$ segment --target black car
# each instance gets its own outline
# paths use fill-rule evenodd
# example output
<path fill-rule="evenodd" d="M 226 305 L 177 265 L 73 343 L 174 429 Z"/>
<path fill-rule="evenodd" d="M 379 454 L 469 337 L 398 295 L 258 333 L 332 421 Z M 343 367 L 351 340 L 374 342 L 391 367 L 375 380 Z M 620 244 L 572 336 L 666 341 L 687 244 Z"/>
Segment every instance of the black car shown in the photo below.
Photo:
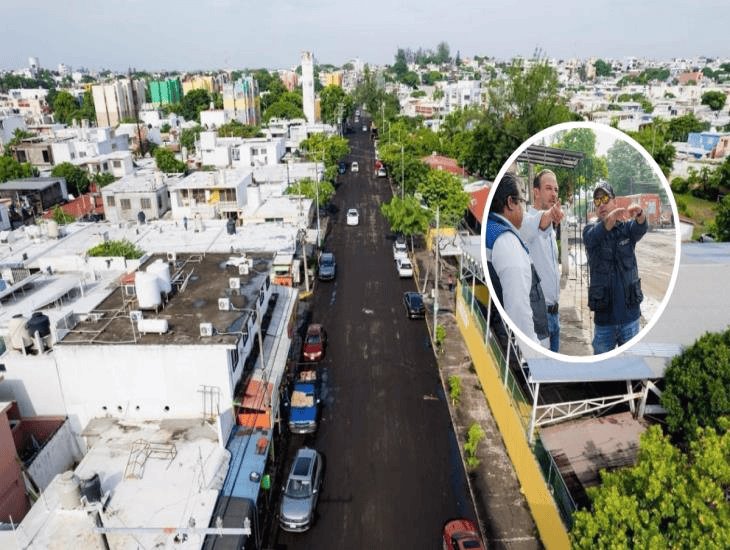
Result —
<path fill-rule="evenodd" d="M 421 318 L 425 318 L 425 306 L 421 294 L 411 291 L 404 293 L 403 300 L 407 315 L 410 319 Z"/>
<path fill-rule="evenodd" d="M 346 173 L 346 171 L 347 167 L 345 162 L 344 161 L 340 161 L 338 165 L 338 173 L 341 174 L 341 175 Z"/>
<path fill-rule="evenodd" d="M 318 278 L 323 281 L 326 280 L 334 280 L 336 273 L 336 263 L 334 253 L 325 252 L 320 255 L 319 263 Z"/>

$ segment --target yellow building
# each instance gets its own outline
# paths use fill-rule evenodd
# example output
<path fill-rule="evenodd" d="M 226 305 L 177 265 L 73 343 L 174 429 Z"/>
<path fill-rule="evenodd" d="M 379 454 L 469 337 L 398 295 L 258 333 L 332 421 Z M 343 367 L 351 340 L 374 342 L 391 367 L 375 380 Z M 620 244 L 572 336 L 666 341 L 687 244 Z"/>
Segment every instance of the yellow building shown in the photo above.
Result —
<path fill-rule="evenodd" d="M 210 93 L 219 92 L 219 88 L 217 80 L 211 76 L 195 76 L 182 82 L 183 96 L 193 90 L 200 89 L 206 90 Z"/>
<path fill-rule="evenodd" d="M 326 73 L 322 75 L 323 79 L 322 83 L 325 87 L 331 85 L 342 87 L 343 75 L 342 71 L 334 71 L 336 72 Z"/>

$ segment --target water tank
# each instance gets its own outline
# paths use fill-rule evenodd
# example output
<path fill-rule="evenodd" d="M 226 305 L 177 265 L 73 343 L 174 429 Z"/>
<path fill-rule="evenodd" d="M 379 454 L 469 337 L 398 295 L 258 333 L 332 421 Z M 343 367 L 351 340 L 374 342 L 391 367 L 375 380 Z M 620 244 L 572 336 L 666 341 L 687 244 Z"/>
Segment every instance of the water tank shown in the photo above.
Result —
<path fill-rule="evenodd" d="M 33 341 L 30 333 L 27 328 L 27 319 L 19 314 L 13 316 L 8 323 L 8 331 L 12 348 L 18 350 L 22 350 L 30 346 Z"/>
<path fill-rule="evenodd" d="M 234 219 L 230 218 L 229 218 L 226 225 L 228 235 L 235 235 L 236 231 L 236 223 Z"/>
<path fill-rule="evenodd" d="M 27 322 L 27 329 L 31 336 L 35 335 L 36 330 L 38 332 L 41 338 L 50 335 L 50 320 L 48 316 L 38 310 L 32 314 L 31 318 Z"/>
<path fill-rule="evenodd" d="M 145 318 L 137 320 L 137 327 L 139 332 L 143 334 L 151 333 L 162 334 L 166 333 L 168 330 L 168 321 L 165 319 L 143 319 Z"/>
<path fill-rule="evenodd" d="M 94 473 L 90 478 L 80 480 L 80 495 L 86 497 L 87 502 L 91 503 L 100 502 L 102 496 L 100 479 L 98 473 Z"/>
<path fill-rule="evenodd" d="M 155 275 L 158 279 L 158 284 L 161 291 L 168 294 L 172 291 L 171 278 L 169 264 L 161 259 L 158 259 L 146 268 L 147 273 Z"/>
<path fill-rule="evenodd" d="M 137 218 L 140 225 L 144 225 L 146 220 L 146 216 L 144 212 L 143 211 L 139 211 L 137 215 Z"/>
<path fill-rule="evenodd" d="M 135 276 L 135 290 L 139 308 L 142 309 L 157 309 L 161 304 L 161 296 L 160 292 L 159 279 L 157 274 L 138 271 Z"/>
<path fill-rule="evenodd" d="M 80 501 L 81 493 L 78 480 L 71 471 L 65 471 L 60 477 L 58 484 L 59 505 L 61 509 L 68 510 L 73 510 L 80 507 Z"/>
<path fill-rule="evenodd" d="M 58 239 L 60 234 L 59 230 L 59 226 L 56 221 L 51 219 L 47 221 L 47 233 L 49 238 Z"/>

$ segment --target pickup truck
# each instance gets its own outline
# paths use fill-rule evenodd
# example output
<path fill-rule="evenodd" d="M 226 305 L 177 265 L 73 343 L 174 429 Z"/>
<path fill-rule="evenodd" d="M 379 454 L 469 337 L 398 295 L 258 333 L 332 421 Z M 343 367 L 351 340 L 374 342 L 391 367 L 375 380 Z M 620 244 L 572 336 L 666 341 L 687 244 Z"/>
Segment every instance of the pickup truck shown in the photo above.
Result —
<path fill-rule="evenodd" d="M 403 259 L 407 259 L 408 257 L 407 245 L 405 240 L 401 238 L 397 238 L 393 244 L 393 254 L 394 260 Z"/>
<path fill-rule="evenodd" d="M 290 407 L 289 422 L 289 428 L 291 433 L 300 434 L 306 434 L 313 433 L 317 430 L 318 424 L 320 399 L 317 372 L 315 368 L 308 368 L 300 371 L 296 381 L 294 382 L 291 393 L 289 403 Z"/>

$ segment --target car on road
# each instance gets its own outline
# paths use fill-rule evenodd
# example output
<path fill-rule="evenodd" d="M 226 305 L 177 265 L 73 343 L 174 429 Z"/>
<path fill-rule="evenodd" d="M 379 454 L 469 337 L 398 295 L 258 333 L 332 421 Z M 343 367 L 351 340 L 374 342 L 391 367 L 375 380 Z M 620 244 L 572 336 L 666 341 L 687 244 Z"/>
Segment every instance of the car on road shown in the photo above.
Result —
<path fill-rule="evenodd" d="M 413 267 L 409 258 L 399 258 L 395 260 L 395 262 L 397 271 L 400 278 L 413 278 Z"/>
<path fill-rule="evenodd" d="M 321 324 L 310 324 L 307 329 L 306 335 L 304 340 L 303 349 L 303 357 L 305 361 L 318 361 L 323 360 L 327 343 L 327 332 Z"/>
<path fill-rule="evenodd" d="M 357 226 L 359 223 L 359 214 L 357 210 L 352 208 L 347 211 L 346 218 L 346 222 L 348 226 Z"/>
<path fill-rule="evenodd" d="M 351 163 L 351 172 L 355 173 L 359 172 L 359 167 L 358 162 L 355 161 Z"/>
<path fill-rule="evenodd" d="M 319 261 L 318 278 L 323 281 L 328 280 L 333 280 L 336 275 L 336 260 L 334 254 L 329 252 L 325 252 L 320 255 Z"/>
<path fill-rule="evenodd" d="M 482 542 L 477 528 L 473 521 L 465 519 L 456 519 L 446 523 L 443 530 L 443 550 L 486 550 Z"/>
<path fill-rule="evenodd" d="M 708 233 L 706 233 L 699 236 L 698 241 L 702 243 L 707 242 L 715 242 L 716 238 L 714 234 Z"/>
<path fill-rule="evenodd" d="M 322 456 L 315 449 L 304 447 L 298 450 L 284 488 L 284 493 L 280 504 L 279 521 L 281 528 L 286 531 L 295 532 L 303 532 L 309 529 L 312 525 L 323 478 Z"/>
<path fill-rule="evenodd" d="M 410 319 L 425 318 L 425 308 L 422 296 L 417 292 L 409 291 L 404 293 L 403 298 L 404 307 L 405 307 L 407 315 Z"/>
<path fill-rule="evenodd" d="M 346 172 L 346 164 L 344 161 L 340 161 L 338 164 L 338 173 L 341 174 L 345 174 Z"/>
<path fill-rule="evenodd" d="M 368 128 L 367 129 L 367 125 L 363 125 L 362 127 L 362 131 L 365 132 L 367 132 Z"/>
<path fill-rule="evenodd" d="M 387 172 L 385 167 L 381 166 L 377 171 L 376 173 L 377 177 L 385 177 L 387 176 Z"/>
<path fill-rule="evenodd" d="M 399 236 L 394 242 L 393 247 L 393 254 L 394 260 L 398 260 L 400 258 L 408 258 L 408 253 L 406 241 L 403 237 Z"/>

